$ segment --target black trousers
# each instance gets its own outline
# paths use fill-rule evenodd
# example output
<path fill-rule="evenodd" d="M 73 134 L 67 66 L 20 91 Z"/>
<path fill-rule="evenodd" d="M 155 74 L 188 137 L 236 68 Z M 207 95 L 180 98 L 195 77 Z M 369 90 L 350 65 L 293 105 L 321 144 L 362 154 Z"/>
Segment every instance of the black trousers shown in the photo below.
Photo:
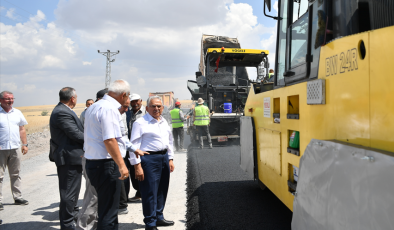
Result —
<path fill-rule="evenodd" d="M 118 230 L 118 212 L 120 199 L 121 187 L 121 180 L 119 180 L 120 174 L 118 167 L 115 162 L 111 159 L 106 159 L 102 160 L 86 160 L 86 171 L 89 179 L 92 185 L 96 189 L 98 198 L 98 217 L 97 230 Z"/>
<path fill-rule="evenodd" d="M 124 209 L 128 207 L 128 203 L 127 205 L 128 199 L 128 195 L 126 193 L 124 180 L 120 182 L 121 186 L 121 190 L 120 197 L 119 209 Z M 126 180 L 128 180 L 127 178 Z"/>
<path fill-rule="evenodd" d="M 172 134 L 173 133 L 174 142 L 176 150 L 183 149 L 184 135 L 184 131 L 183 127 L 178 127 L 180 128 L 173 128 Z M 180 140 L 179 141 L 178 143 L 178 136 Z"/>
<path fill-rule="evenodd" d="M 126 195 L 127 197 L 129 196 L 130 188 L 130 180 L 134 189 L 136 190 L 136 192 L 135 196 L 141 197 L 141 195 L 138 181 L 139 180 L 135 179 L 135 170 L 133 165 L 131 165 L 129 159 L 128 161 L 129 156 L 129 152 L 127 152 L 125 159 L 125 164 L 129 171 L 129 177 L 130 179 L 131 180 L 127 179 L 123 181 L 124 183 Z M 132 154 L 134 154 L 133 152 Z"/>
<path fill-rule="evenodd" d="M 126 193 L 125 185 L 125 181 L 126 181 L 130 180 L 128 178 L 122 181 L 121 182 L 121 191 L 120 198 L 119 209 L 124 209 L 128 207 L 128 203 L 127 205 L 128 199 L 128 193 Z M 126 163 L 126 159 L 127 159 L 125 156 L 124 160 Z"/>
<path fill-rule="evenodd" d="M 61 229 L 67 229 L 71 228 L 76 225 L 75 221 L 77 217 L 78 213 L 78 209 L 77 204 L 81 186 L 82 174 L 82 165 L 63 165 L 57 167 L 57 170 L 59 182 L 60 201 L 59 210 L 59 217 Z"/>

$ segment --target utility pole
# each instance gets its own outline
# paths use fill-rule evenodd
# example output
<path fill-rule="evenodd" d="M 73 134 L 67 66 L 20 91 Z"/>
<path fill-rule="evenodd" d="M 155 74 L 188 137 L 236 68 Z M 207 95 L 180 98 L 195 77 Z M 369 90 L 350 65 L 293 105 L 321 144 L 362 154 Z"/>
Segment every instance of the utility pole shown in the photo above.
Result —
<path fill-rule="evenodd" d="M 111 62 L 113 62 L 116 60 L 114 59 L 110 60 L 112 59 L 110 58 L 120 53 L 119 49 L 117 52 L 110 52 L 110 50 L 107 50 L 107 52 L 100 52 L 100 50 L 98 50 L 98 54 L 99 53 L 105 56 L 106 56 L 107 60 L 106 61 L 106 71 L 105 86 L 106 90 L 108 88 L 111 82 Z"/>

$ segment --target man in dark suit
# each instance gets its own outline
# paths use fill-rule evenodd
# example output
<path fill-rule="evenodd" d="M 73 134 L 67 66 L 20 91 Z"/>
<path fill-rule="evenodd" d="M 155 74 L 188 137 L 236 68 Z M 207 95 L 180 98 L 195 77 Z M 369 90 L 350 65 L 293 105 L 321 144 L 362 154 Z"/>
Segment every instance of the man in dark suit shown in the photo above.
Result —
<path fill-rule="evenodd" d="M 77 102 L 77 95 L 75 89 L 68 87 L 63 87 L 59 93 L 60 101 L 52 112 L 50 119 L 51 144 L 50 149 L 50 159 L 56 163 L 59 182 L 60 201 L 59 210 L 59 216 L 61 228 L 67 230 L 75 229 L 76 225 L 75 221 L 77 217 L 78 211 L 77 203 L 81 186 L 82 172 L 82 157 L 84 153 L 83 149 L 84 137 L 84 131 L 82 123 L 73 110 Z"/>

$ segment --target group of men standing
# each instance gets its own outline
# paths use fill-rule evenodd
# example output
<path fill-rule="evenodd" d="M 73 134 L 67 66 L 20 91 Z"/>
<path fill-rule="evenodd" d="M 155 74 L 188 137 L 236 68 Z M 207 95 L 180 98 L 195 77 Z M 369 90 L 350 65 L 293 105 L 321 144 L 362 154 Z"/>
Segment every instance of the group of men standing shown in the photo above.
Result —
<path fill-rule="evenodd" d="M 77 101 L 77 95 L 75 89 L 68 87 L 63 88 L 59 93 L 60 101 L 53 111 L 50 120 L 51 142 L 50 159 L 55 162 L 58 170 L 60 198 L 59 214 L 61 229 L 118 229 L 118 214 L 127 213 L 121 205 L 127 203 L 128 192 L 130 188 L 129 176 L 131 176 L 133 186 L 137 191 L 132 200 L 142 199 L 145 229 L 157 229 L 157 226 L 170 226 L 175 223 L 165 219 L 163 213 L 167 195 L 170 175 L 175 169 L 174 163 L 173 138 L 170 127 L 162 116 L 163 104 L 160 97 L 156 96 L 150 97 L 147 102 L 146 112 L 141 103 L 141 99 L 137 94 L 130 95 L 130 86 L 125 80 L 117 80 L 108 87 L 108 92 L 87 108 L 83 115 L 83 123 L 73 111 Z M 81 185 L 82 173 L 86 179 L 86 190 L 82 209 L 78 213 L 77 202 Z"/>
<path fill-rule="evenodd" d="M 59 95 L 60 103 L 53 109 L 50 119 L 50 131 L 51 135 L 49 159 L 56 164 L 59 183 L 60 202 L 59 207 L 59 216 L 61 229 L 118 229 L 118 214 L 127 214 L 127 202 L 142 201 L 144 220 L 147 229 L 157 229 L 157 226 L 170 226 L 175 223 L 165 219 L 163 213 L 166 201 L 170 176 L 175 167 L 173 161 L 174 156 L 173 143 L 177 151 L 183 151 L 183 139 L 184 135 L 183 122 L 191 116 L 183 115 L 180 102 L 176 102 L 175 107 L 170 113 L 172 120 L 172 131 L 167 122 L 162 116 L 164 106 L 159 96 L 152 96 L 147 101 L 147 107 L 143 106 L 141 98 L 138 94 L 130 94 L 130 86 L 125 80 L 115 80 L 108 89 L 101 90 L 97 93 L 95 102 L 91 99 L 86 100 L 86 108 L 79 118 L 73 110 L 77 103 L 77 93 L 73 87 L 65 87 L 60 90 Z M 14 100 L 13 93 L 4 90 L 0 95 L 0 210 L 4 209 L 2 203 L 2 185 L 5 168 L 9 168 L 13 196 L 16 204 L 27 205 L 28 201 L 22 198 L 21 190 L 20 167 L 20 153 L 27 154 L 28 148 L 25 127 L 27 122 L 22 113 L 18 110 L 12 107 Z M 212 144 L 208 129 L 209 121 L 209 109 L 203 105 L 204 101 L 200 98 L 193 114 L 193 123 L 198 130 L 201 149 L 203 146 L 202 135 L 206 134 L 211 149 Z M 86 188 L 82 209 L 77 208 L 77 203 L 81 186 L 82 174 L 86 180 Z M 136 192 L 133 198 L 128 198 L 130 187 L 130 181 Z"/>

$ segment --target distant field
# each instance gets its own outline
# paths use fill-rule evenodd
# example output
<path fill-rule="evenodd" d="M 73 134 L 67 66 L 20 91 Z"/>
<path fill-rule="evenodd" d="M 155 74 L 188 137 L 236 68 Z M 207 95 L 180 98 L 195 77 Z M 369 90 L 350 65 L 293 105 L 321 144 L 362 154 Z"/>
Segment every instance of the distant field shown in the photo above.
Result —
<path fill-rule="evenodd" d="M 21 110 L 26 119 L 28 123 L 25 127 L 27 131 L 28 134 L 45 131 L 43 130 L 48 129 L 49 129 L 49 119 L 53 109 L 56 105 L 43 105 L 39 106 L 33 106 L 19 107 L 15 107 L 20 110 Z M 78 116 L 78 118 L 85 108 L 85 103 L 79 103 L 81 104 L 77 104 L 75 108 L 73 109 Z M 182 103 L 182 108 L 191 108 L 192 102 L 191 100 L 178 100 Z M 40 115 L 43 111 L 47 111 L 49 113 L 45 116 Z M 146 105 L 146 101 L 143 101 L 143 105 Z"/>
<path fill-rule="evenodd" d="M 53 109 L 56 105 L 43 105 L 39 106 L 15 107 L 20 110 L 21 110 L 26 119 L 28 123 L 25 127 L 27 131 L 28 134 L 45 131 L 44 130 L 49 128 L 49 121 L 50 115 Z M 80 103 L 82 104 L 77 104 L 74 110 L 78 116 L 81 114 L 85 107 L 85 103 Z M 43 116 L 40 114 L 44 111 L 48 112 L 47 116 Z"/>

